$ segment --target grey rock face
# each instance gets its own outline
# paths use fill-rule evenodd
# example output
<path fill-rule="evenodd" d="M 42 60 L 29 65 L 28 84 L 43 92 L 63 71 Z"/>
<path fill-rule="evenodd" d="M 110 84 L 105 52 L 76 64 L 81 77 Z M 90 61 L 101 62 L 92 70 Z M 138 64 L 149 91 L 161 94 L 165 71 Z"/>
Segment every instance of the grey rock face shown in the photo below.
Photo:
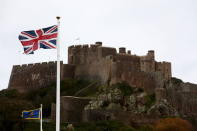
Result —
<path fill-rule="evenodd" d="M 148 113 L 147 111 L 148 115 L 152 115 L 161 117 L 168 116 L 178 116 L 178 113 L 175 108 L 170 105 L 167 101 L 166 99 L 162 99 L 164 100 L 160 100 L 160 102 L 158 102 L 151 107 L 148 111 Z"/>

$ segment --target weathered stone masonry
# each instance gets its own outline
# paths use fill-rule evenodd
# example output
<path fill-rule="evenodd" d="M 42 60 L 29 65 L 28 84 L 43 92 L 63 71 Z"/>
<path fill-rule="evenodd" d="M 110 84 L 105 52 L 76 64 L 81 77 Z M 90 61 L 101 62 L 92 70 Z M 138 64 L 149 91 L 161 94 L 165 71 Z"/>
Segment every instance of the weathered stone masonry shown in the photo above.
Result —
<path fill-rule="evenodd" d="M 117 53 L 116 48 L 107 47 L 103 47 L 101 42 L 97 42 L 89 46 L 90 45 L 73 45 L 68 48 L 68 64 L 64 64 L 61 61 L 61 79 L 70 78 L 80 78 L 92 80 L 96 81 L 101 84 L 107 84 L 109 85 L 124 81 L 128 82 L 131 86 L 136 87 L 144 88 L 148 93 L 156 93 L 157 102 L 161 99 L 166 99 L 180 112 L 187 115 L 192 115 L 197 116 L 197 100 L 196 96 L 197 90 L 197 85 L 193 84 L 183 83 L 175 87 L 174 85 L 170 84 L 172 74 L 171 73 L 171 62 L 157 62 L 155 59 L 155 55 L 153 50 L 148 51 L 148 53 L 144 56 L 138 56 L 133 54 L 129 49 L 127 52 L 125 47 L 121 47 Z M 24 65 L 17 65 L 13 66 L 12 72 L 10 78 L 8 89 L 16 89 L 21 92 L 25 92 L 40 88 L 45 88 L 56 81 L 56 63 L 54 62 L 43 63 L 39 63 Z"/>
<path fill-rule="evenodd" d="M 118 54 L 115 48 L 107 47 L 103 47 L 101 42 L 96 42 L 96 44 L 90 45 L 75 45 L 68 47 L 68 64 L 64 64 L 61 61 L 61 80 L 67 77 L 72 78 L 83 78 L 91 80 L 96 80 L 103 84 L 112 84 L 123 81 L 127 81 L 131 86 L 140 87 L 146 89 L 150 91 L 154 89 L 157 85 L 163 85 L 161 80 L 158 81 L 156 78 L 160 73 L 162 79 L 167 80 L 171 78 L 171 64 L 168 62 L 156 62 L 154 58 L 154 51 L 148 51 L 147 55 L 143 56 L 138 56 L 131 54 L 130 49 L 127 54 L 124 47 L 119 48 L 119 52 Z M 56 80 L 56 66 L 55 62 L 51 62 L 47 63 L 46 62 L 42 63 L 38 63 L 25 65 L 20 66 L 20 65 L 13 66 L 8 89 L 16 89 L 21 92 L 30 91 L 30 90 L 48 86 Z"/>
<path fill-rule="evenodd" d="M 39 63 L 24 65 L 20 66 L 20 65 L 13 66 L 12 72 L 10 78 L 8 89 L 16 89 L 20 92 L 25 92 L 33 90 L 40 88 L 44 88 L 48 86 L 56 81 L 56 63 L 54 62 L 48 62 L 50 63 L 45 62 L 43 63 Z M 66 64 L 63 64 L 63 62 L 61 62 L 61 79 L 68 78 L 74 78 L 74 72 L 75 66 Z"/>
<path fill-rule="evenodd" d="M 117 52 L 115 48 L 107 47 L 103 47 L 101 42 L 97 42 L 93 45 L 82 45 L 70 46 L 68 49 L 68 64 L 76 65 L 75 76 L 76 77 L 91 79 L 100 81 L 102 83 L 113 84 L 119 82 L 124 81 L 128 82 L 131 86 L 140 87 L 146 89 L 151 92 L 153 92 L 155 88 L 159 85 L 163 86 L 162 84 L 164 80 L 169 80 L 171 77 L 171 63 L 167 62 L 156 62 L 153 50 L 148 51 L 147 55 L 143 56 L 137 56 L 132 54 L 129 49 L 127 54 L 124 47 L 119 48 L 119 52 Z M 161 79 L 157 79 L 158 75 L 160 75 Z"/>

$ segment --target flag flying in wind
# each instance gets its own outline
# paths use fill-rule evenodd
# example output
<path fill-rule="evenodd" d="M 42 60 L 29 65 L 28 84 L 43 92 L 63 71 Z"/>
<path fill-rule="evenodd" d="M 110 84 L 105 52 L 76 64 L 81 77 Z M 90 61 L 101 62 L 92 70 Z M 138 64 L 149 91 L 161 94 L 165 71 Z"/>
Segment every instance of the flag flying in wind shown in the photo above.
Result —
<path fill-rule="evenodd" d="M 40 109 L 34 109 L 36 110 L 23 111 L 22 114 L 22 118 L 27 119 L 40 119 Z"/>
<path fill-rule="evenodd" d="M 35 50 L 39 49 L 40 48 L 47 49 L 51 49 L 56 48 L 57 34 L 58 27 L 57 25 L 53 25 L 53 26 L 45 28 L 44 28 L 37 30 L 23 31 L 19 36 L 19 40 L 20 40 L 22 44 L 24 49 L 24 53 L 27 54 L 33 54 Z"/>

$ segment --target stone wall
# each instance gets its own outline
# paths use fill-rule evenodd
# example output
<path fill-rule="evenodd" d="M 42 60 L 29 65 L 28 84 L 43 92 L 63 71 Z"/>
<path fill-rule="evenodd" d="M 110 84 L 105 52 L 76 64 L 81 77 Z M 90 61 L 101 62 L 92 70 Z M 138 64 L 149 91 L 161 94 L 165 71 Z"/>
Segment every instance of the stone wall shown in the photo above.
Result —
<path fill-rule="evenodd" d="M 126 48 L 122 47 L 120 48 L 118 53 L 115 48 L 109 47 L 103 47 L 101 42 L 96 42 L 96 44 L 86 45 L 75 45 L 68 47 L 68 65 L 61 63 L 61 80 L 67 77 L 87 79 L 100 82 L 102 84 L 114 84 L 118 82 L 124 81 L 128 82 L 132 86 L 139 87 L 143 88 L 152 92 L 152 89 L 156 88 L 161 79 L 170 80 L 171 76 L 171 64 L 168 62 L 155 62 L 155 55 L 153 50 L 148 51 L 148 53 L 144 56 L 140 56 L 132 55 L 130 50 L 126 54 Z M 13 66 L 12 74 L 11 75 L 8 89 L 17 89 L 21 92 L 26 92 L 24 91 L 45 87 L 56 81 L 56 65 L 53 61 L 48 63 L 40 63 L 18 66 Z M 159 72 L 162 77 L 156 78 L 155 73 Z"/>
<path fill-rule="evenodd" d="M 171 76 L 172 76 L 171 71 L 171 63 L 169 62 L 164 62 L 166 61 L 160 62 L 155 61 L 155 57 L 154 52 L 155 51 L 151 50 L 149 51 L 148 52 L 146 56 L 140 56 L 140 63 L 141 71 L 148 72 L 161 72 L 164 77 L 166 80 L 170 80 Z"/>
<path fill-rule="evenodd" d="M 140 63 L 141 71 L 148 72 L 155 72 L 156 71 L 155 68 L 155 59 L 154 52 L 155 51 L 152 50 L 148 51 L 148 52 L 146 56 L 141 56 L 140 59 Z"/>
<path fill-rule="evenodd" d="M 94 62 L 96 62 L 100 60 L 104 57 L 109 56 L 107 55 L 112 55 L 116 54 L 116 50 L 115 48 L 101 47 L 101 45 L 96 44 L 94 45 L 90 45 L 90 48 L 89 45 L 77 45 L 73 46 L 75 45 L 69 47 L 68 50 L 68 64 L 73 64 L 77 65 L 84 64 L 90 64 Z"/>
<path fill-rule="evenodd" d="M 141 125 L 154 124 L 159 118 L 155 116 L 142 114 L 137 114 L 125 111 L 107 110 L 95 109 L 93 110 L 85 110 L 84 113 L 83 121 L 87 122 L 87 121 L 91 122 L 93 121 L 110 120 L 117 120 L 122 122 L 128 125 L 137 126 Z"/>
<path fill-rule="evenodd" d="M 156 88 L 156 84 L 157 82 L 154 75 L 150 75 L 149 73 L 140 72 L 136 71 L 132 71 L 128 72 L 118 72 L 117 71 L 119 77 L 116 76 L 117 74 L 112 74 L 111 81 L 112 82 L 109 84 L 114 84 L 118 82 L 126 81 L 129 85 L 133 87 L 142 88 L 146 91 L 151 94 L 154 93 L 154 89 Z M 117 77 L 112 76 L 114 75 Z"/>
<path fill-rule="evenodd" d="M 168 62 L 155 62 L 155 55 L 153 50 L 148 51 L 148 53 L 144 56 L 140 56 L 132 55 L 130 50 L 126 54 L 126 48 L 123 47 L 119 48 L 119 53 L 117 53 L 115 48 L 107 47 L 102 47 L 102 43 L 100 41 L 99 44 L 92 45 L 88 46 L 89 45 L 82 45 L 70 46 L 68 49 L 68 63 L 76 65 L 75 76 L 77 78 L 82 78 L 99 81 L 103 84 L 107 83 L 108 84 L 112 84 L 123 81 L 127 82 L 132 86 L 144 88 L 153 93 L 155 87 L 164 79 L 169 80 L 171 77 L 171 64 Z M 160 74 L 159 78 L 162 79 L 155 78 Z"/>
<path fill-rule="evenodd" d="M 96 81 L 101 84 L 105 84 L 110 85 L 120 82 L 125 81 L 134 87 L 144 88 L 145 91 L 151 94 L 156 93 L 157 102 L 163 99 L 167 99 L 170 104 L 177 109 L 177 111 L 184 115 L 193 116 L 197 116 L 197 85 L 189 83 L 183 83 L 176 85 L 171 83 L 171 62 L 159 62 L 155 61 L 155 54 L 153 50 L 148 51 L 148 53 L 144 56 L 138 56 L 131 54 L 130 49 L 127 54 L 126 48 L 122 47 L 120 48 L 118 53 L 115 48 L 107 47 L 103 47 L 101 42 L 96 42 L 96 44 L 88 45 L 80 45 L 70 46 L 68 49 L 68 64 L 64 64 L 61 61 L 61 79 L 68 78 L 79 78 L 91 80 Z M 13 66 L 12 72 L 10 78 L 8 89 L 16 89 L 20 92 L 25 92 L 33 90 L 40 88 L 44 88 L 50 85 L 56 81 L 56 63 L 54 62 L 43 63 L 39 63 L 24 65 L 17 65 Z M 77 119 L 82 120 L 82 115 L 81 117 L 82 109 L 88 100 L 81 100 L 81 98 L 69 97 L 62 97 L 62 110 L 64 110 L 62 116 L 65 116 L 61 119 L 64 121 L 76 121 Z M 73 114 L 77 117 L 68 116 L 68 114 Z M 73 109 L 74 113 L 71 109 Z"/>
<path fill-rule="evenodd" d="M 171 76 L 172 76 L 171 71 L 171 63 L 169 62 L 164 62 L 166 61 L 162 62 L 158 62 L 154 63 L 157 65 L 155 65 L 156 69 L 156 71 L 162 72 L 163 76 L 168 80 L 170 80 Z"/>
<path fill-rule="evenodd" d="M 75 78 L 87 79 L 89 80 L 96 81 L 102 84 L 106 84 L 109 80 L 110 78 L 111 68 L 110 70 L 111 66 L 111 60 L 109 59 L 103 59 L 103 60 L 96 62 L 94 62 L 90 64 L 85 64 L 76 66 L 75 74 Z"/>
<path fill-rule="evenodd" d="M 180 112 L 181 115 L 192 116 L 193 116 L 197 117 L 197 85 L 195 84 L 187 83 L 183 83 L 176 85 L 170 83 L 166 90 L 166 98 L 175 108 L 176 106 L 177 111 Z"/>
<path fill-rule="evenodd" d="M 12 72 L 10 78 L 8 89 L 16 89 L 20 92 L 25 92 L 40 88 L 42 88 L 46 87 L 50 85 L 56 81 L 56 63 L 54 62 L 45 62 L 43 63 L 39 63 L 24 65 L 20 66 L 20 65 L 13 66 Z M 74 78 L 74 73 L 75 67 L 76 66 L 72 65 L 63 64 L 63 62 L 61 62 L 61 69 L 60 67 L 61 73 L 61 79 L 68 78 Z"/>
<path fill-rule="evenodd" d="M 85 105 L 87 105 L 89 103 L 90 99 L 86 98 L 77 97 L 69 96 L 62 96 L 60 102 L 61 100 L 61 104 L 60 111 L 61 109 L 60 119 L 61 117 L 61 122 L 72 122 L 70 123 L 77 122 L 81 122 L 83 119 L 83 112 Z M 51 119 L 55 120 L 55 104 L 52 104 L 51 113 Z"/>

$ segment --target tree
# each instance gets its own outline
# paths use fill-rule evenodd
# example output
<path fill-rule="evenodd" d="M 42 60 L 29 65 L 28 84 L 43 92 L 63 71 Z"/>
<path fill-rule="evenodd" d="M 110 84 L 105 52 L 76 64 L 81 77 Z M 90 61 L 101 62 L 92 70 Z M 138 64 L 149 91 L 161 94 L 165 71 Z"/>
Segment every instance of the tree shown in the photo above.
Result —
<path fill-rule="evenodd" d="M 0 129 L 3 131 L 10 131 L 14 130 L 14 128 L 16 124 L 21 125 L 22 120 L 21 115 L 23 110 L 33 109 L 34 108 L 32 104 L 30 102 L 23 100 L 11 99 L 4 97 L 6 98 L 1 98 L 0 101 L 1 108 L 0 109 L 0 127 L 1 125 Z"/>
<path fill-rule="evenodd" d="M 180 118 L 164 118 L 166 119 L 162 119 L 158 121 L 155 127 L 155 130 L 158 131 L 192 131 L 192 125 L 187 121 Z"/>

